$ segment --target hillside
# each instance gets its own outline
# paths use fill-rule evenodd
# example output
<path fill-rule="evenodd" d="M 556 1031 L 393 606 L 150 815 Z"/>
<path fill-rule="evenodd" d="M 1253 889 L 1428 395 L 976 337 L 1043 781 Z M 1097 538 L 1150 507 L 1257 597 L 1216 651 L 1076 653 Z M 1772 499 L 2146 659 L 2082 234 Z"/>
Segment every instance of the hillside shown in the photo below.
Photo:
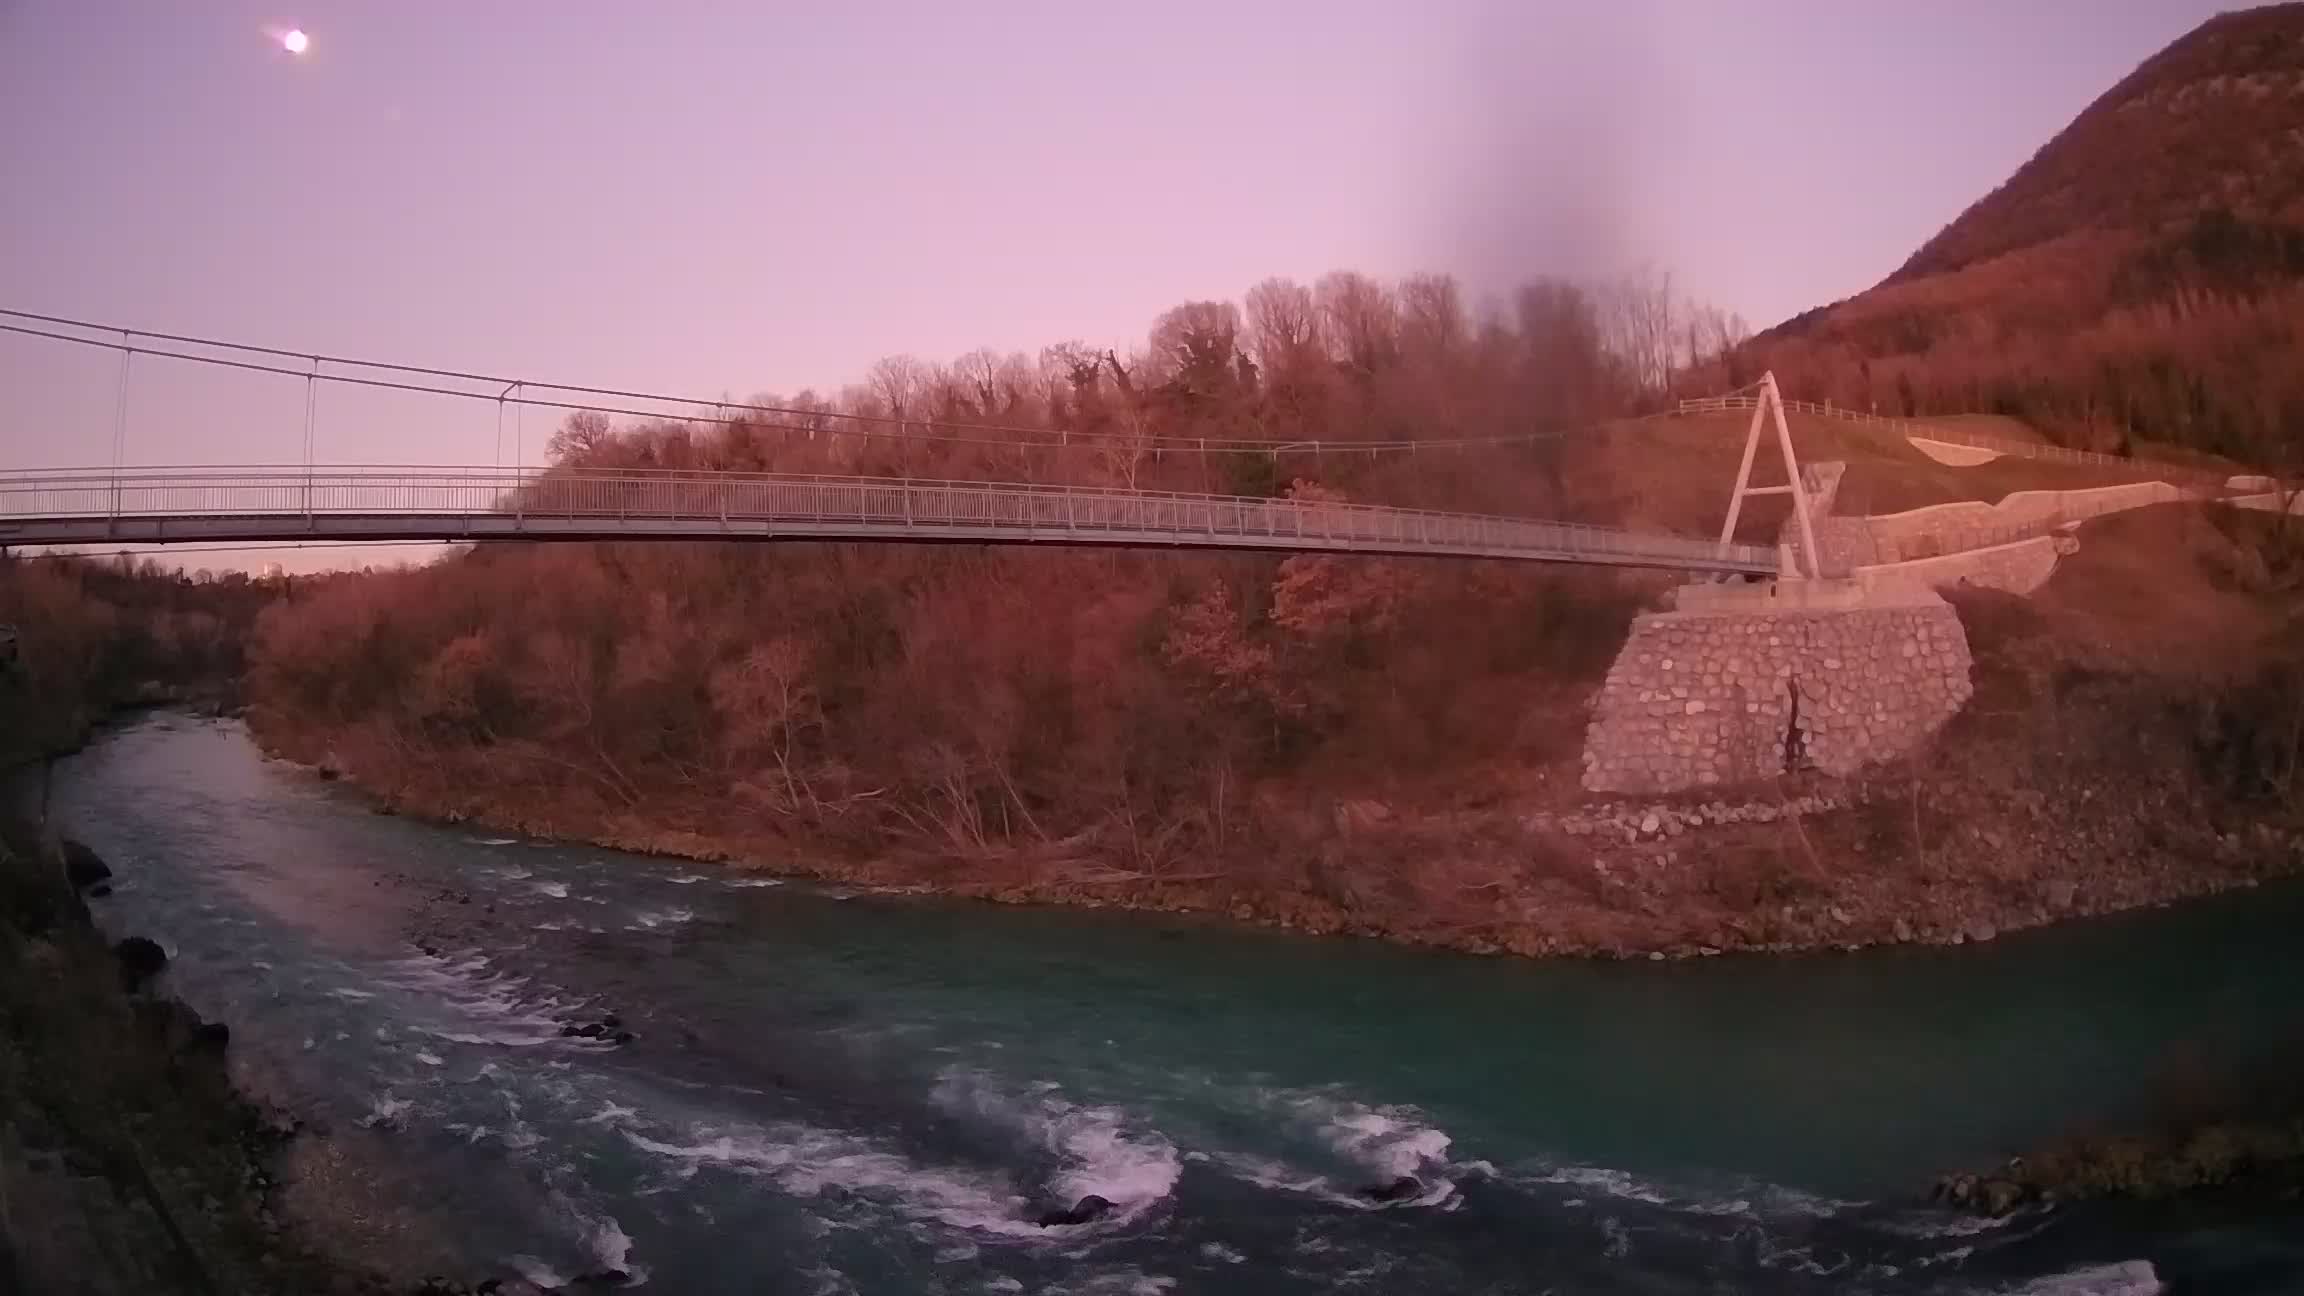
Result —
<path fill-rule="evenodd" d="M 1803 315 L 1760 335 L 1730 362 L 1734 371 L 1774 368 L 1789 390 L 1891 414 L 1985 411 L 2028 418 L 2063 442 L 2119 451 L 2135 436 L 2277 466 L 2304 454 L 2304 383 L 2291 364 L 2304 314 L 2304 3 L 2219 15 L 2152 57 L 2087 108 L 2002 185 L 1970 207 L 1873 290 Z"/>

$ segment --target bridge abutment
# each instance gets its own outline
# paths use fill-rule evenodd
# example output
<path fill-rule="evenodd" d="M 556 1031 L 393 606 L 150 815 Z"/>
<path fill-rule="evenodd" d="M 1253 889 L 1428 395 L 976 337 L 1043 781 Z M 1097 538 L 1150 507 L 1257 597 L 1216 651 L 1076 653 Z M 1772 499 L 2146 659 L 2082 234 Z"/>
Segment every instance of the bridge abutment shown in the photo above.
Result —
<path fill-rule="evenodd" d="M 1972 695 L 1970 652 L 1957 614 L 1939 595 L 1919 588 L 1871 588 L 1845 581 L 1789 581 L 1756 586 L 1683 587 L 1674 610 L 1641 614 L 1599 693 L 1586 738 L 1583 783 L 1592 792 L 1654 794 L 1757 781 L 1805 768 L 1841 776 L 1912 751 L 1942 727 Z"/>

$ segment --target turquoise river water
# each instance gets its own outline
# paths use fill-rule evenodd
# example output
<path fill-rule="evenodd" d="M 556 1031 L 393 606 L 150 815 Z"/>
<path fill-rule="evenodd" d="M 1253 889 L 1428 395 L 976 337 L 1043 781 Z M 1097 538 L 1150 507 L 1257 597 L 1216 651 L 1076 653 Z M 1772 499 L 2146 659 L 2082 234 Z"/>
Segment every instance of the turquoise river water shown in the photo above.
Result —
<path fill-rule="evenodd" d="M 2221 1066 L 2296 1035 L 2304 1014 L 2304 891 L 2272 889 L 1958 948 L 1628 964 L 1491 960 L 1140 915 L 1008 908 L 876 895 L 372 814 L 354 792 L 263 756 L 236 724 L 161 714 L 112 734 L 56 770 L 55 813 L 120 874 L 99 920 L 170 948 L 172 990 L 233 1028 L 234 1066 L 251 1086 L 399 1172 L 403 1205 L 467 1276 L 497 1271 L 551 1284 L 613 1269 L 651 1290 L 686 1293 L 1524 1293 L 2281 1291 L 2304 1289 L 2304 1220 L 2068 1208 L 1988 1223 L 1930 1209 L 1921 1198 L 1936 1173 L 2145 1108 L 2177 1064 Z M 1094 1193 L 1114 1206 L 1094 1222 L 1043 1227 L 1039 1217 Z M 610 1014 L 637 1038 L 619 1045 L 562 1033 Z"/>

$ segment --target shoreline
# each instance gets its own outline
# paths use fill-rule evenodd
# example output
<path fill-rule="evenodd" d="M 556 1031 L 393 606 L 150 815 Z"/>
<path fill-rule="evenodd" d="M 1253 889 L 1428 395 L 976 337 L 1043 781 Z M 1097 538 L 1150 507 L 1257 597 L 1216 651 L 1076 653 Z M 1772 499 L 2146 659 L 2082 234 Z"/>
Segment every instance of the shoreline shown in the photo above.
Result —
<path fill-rule="evenodd" d="M 407 1236 L 380 1247 L 371 1174 L 334 1131 L 309 1125 L 247 1084 L 231 1063 L 231 1023 L 207 1020 L 172 992 L 160 946 L 132 936 L 112 943 L 83 898 L 106 895 L 112 870 L 76 841 L 56 850 L 46 837 L 60 827 L 21 802 L 38 797 L 40 774 L 20 765 L 0 770 L 0 1202 L 0 1289 L 136 1293 L 159 1292 L 353 1296 L 519 1296 L 537 1289 L 515 1279 L 444 1279 L 464 1266 L 445 1253 L 413 1254 Z M 108 718 L 90 725 L 91 742 L 114 724 Z"/>
<path fill-rule="evenodd" d="M 2264 1198 L 2254 1189 L 2245 1185 L 2239 1185 L 2229 1190 L 2231 1200 L 2244 1205 L 2270 1199 Z M 302 1142 L 302 1150 L 309 1152 L 316 1148 L 323 1152 L 335 1149 L 336 1140 L 324 1139 L 315 1143 L 308 1141 Z M 1916 1183 L 1911 1186 L 1911 1199 L 1916 1205 L 1926 1192 L 1926 1184 Z M 348 799 L 344 804 L 347 809 L 366 799 L 367 794 L 356 786 L 351 790 L 359 800 Z M 932 888 L 916 886 L 908 889 L 913 894 L 928 894 L 933 895 L 950 894 L 945 892 L 939 892 Z M 1826 809 L 1825 814 L 1846 813 L 1862 808 L 1845 806 Z M 687 855 L 668 855 L 667 858 L 681 858 L 694 859 L 703 857 L 693 854 Z M 477 826 L 480 821 L 466 818 L 462 823 Z M 1685 833 L 1679 837 L 1673 837 L 1666 840 L 1685 842 Z M 2184 1198 L 2188 1201 L 2193 1199 L 2193 1194 L 2187 1193 Z M 515 1287 L 501 1289 L 508 1291 L 516 1291 L 522 1289 Z M 2205 1196 L 2201 1199 L 2204 1203 L 2210 1201 L 2209 1197 Z M 1646 812 L 1642 812 L 1642 818 L 1646 818 Z M 406 1290 L 403 1288 L 396 1288 L 393 1290 Z"/>
<path fill-rule="evenodd" d="M 1547 958 L 1679 960 L 1733 954 L 1814 955 L 1893 945 L 1959 946 L 2056 923 L 2160 907 L 2304 875 L 2304 835 L 2257 824 L 2251 832 L 2219 832 L 2171 803 L 2099 804 L 2090 788 L 2060 797 L 2036 788 L 2014 799 L 2021 813 L 1965 805 L 1917 765 L 1858 780 L 1805 779 L 1792 795 L 1606 801 L 1569 810 L 1505 810 L 1412 817 L 1360 802 L 1337 806 L 1339 852 L 1420 860 L 1428 867 L 1457 850 L 1489 865 L 1519 853 L 1539 857 L 1547 872 L 1518 921 L 1465 923 L 1301 891 L 1258 889 L 1235 880 L 1223 859 L 1189 878 L 1169 879 L 1089 865 L 1086 852 L 1020 848 L 965 855 L 909 850 L 854 855 L 833 844 L 738 836 L 635 819 L 594 820 L 483 801 L 467 788 L 453 799 L 414 787 L 384 788 L 324 758 L 307 761 L 247 723 L 243 732 L 266 755 L 346 785 L 374 812 L 896 895 L 1188 916 L 1315 936 L 1346 936 L 1475 954 Z M 1933 854 L 1999 853 L 2016 884 L 1987 891 L 1878 866 L 1864 854 L 1865 819 L 1901 810 L 1912 789 L 1929 802 L 1956 801 L 1931 812 L 1960 822 Z M 1660 912 L 1659 900 L 1685 900 L 1760 851 L 1808 856 L 1789 893 L 1738 904 L 1714 896 L 1695 914 Z M 1560 888 L 1561 854 L 1580 856 L 1589 873 Z M 2101 829 L 2084 843 L 2054 826 L 2085 816 Z M 2101 830 L 2124 814 L 2123 831 Z"/>

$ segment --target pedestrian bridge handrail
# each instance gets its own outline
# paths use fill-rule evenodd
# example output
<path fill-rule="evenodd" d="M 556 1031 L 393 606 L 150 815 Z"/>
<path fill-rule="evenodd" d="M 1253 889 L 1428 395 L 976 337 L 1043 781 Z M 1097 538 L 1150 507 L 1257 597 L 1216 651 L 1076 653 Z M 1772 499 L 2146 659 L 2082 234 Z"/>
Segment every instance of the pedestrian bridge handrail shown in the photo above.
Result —
<path fill-rule="evenodd" d="M 680 471 L 369 466 L 39 470 L 0 472 L 0 544 L 156 543 L 227 539 L 829 539 L 1175 546 L 1489 557 L 1763 575 L 1779 570 L 1774 548 L 1553 521 L 1290 498 L 1279 499 L 1020 483 Z"/>

